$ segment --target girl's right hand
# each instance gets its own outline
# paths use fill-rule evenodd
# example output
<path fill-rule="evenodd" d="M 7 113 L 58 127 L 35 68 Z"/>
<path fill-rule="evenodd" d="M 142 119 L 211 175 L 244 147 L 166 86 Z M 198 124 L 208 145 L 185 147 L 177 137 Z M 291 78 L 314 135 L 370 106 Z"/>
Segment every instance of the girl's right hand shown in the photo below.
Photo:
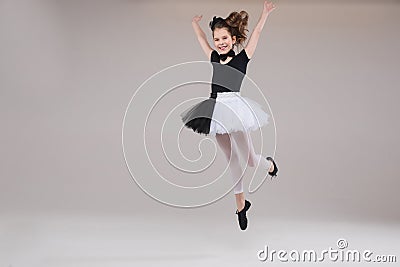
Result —
<path fill-rule="evenodd" d="M 268 14 L 272 12 L 276 7 L 272 2 L 268 2 L 268 0 L 265 0 L 264 4 L 263 13 L 264 13 Z"/>
<path fill-rule="evenodd" d="M 196 22 L 196 23 L 200 21 L 202 19 L 202 15 L 197 15 L 193 17 L 192 22 Z"/>

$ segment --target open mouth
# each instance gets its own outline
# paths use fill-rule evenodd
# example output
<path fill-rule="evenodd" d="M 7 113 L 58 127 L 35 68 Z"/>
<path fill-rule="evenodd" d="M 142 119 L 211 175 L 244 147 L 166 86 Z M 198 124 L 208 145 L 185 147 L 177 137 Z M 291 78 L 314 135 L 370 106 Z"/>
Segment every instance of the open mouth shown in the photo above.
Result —
<path fill-rule="evenodd" d="M 221 51 L 223 51 L 227 50 L 228 46 L 226 45 L 222 45 L 218 47 Z"/>

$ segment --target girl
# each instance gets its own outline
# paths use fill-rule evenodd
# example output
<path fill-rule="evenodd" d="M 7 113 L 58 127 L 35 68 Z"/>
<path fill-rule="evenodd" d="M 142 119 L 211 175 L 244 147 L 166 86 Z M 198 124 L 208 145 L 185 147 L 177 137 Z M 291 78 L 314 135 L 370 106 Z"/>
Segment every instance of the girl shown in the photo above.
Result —
<path fill-rule="evenodd" d="M 231 13 L 227 18 L 214 17 L 209 25 L 211 29 L 216 50 L 211 48 L 204 33 L 198 23 L 203 16 L 195 16 L 192 21 L 192 25 L 201 46 L 206 55 L 213 65 L 212 90 L 210 98 L 193 106 L 181 113 L 182 120 L 187 127 L 198 133 L 215 136 L 218 144 L 226 157 L 233 180 L 238 183 L 234 187 L 239 225 L 243 231 L 247 228 L 247 220 L 246 213 L 251 205 L 250 201 L 246 200 L 243 191 L 242 169 L 239 163 L 239 152 L 246 156 L 248 165 L 252 167 L 259 163 L 272 177 L 276 176 L 278 169 L 274 160 L 270 157 L 265 158 L 255 153 L 249 131 L 255 130 L 267 124 L 269 116 L 258 103 L 246 97 L 240 96 L 240 89 L 242 81 L 246 73 L 247 64 L 253 55 L 261 32 L 268 16 L 275 8 L 274 4 L 265 1 L 261 16 L 246 46 L 242 46 L 247 38 L 248 13 L 244 11 Z M 236 55 L 232 48 L 240 45 L 244 48 Z"/>

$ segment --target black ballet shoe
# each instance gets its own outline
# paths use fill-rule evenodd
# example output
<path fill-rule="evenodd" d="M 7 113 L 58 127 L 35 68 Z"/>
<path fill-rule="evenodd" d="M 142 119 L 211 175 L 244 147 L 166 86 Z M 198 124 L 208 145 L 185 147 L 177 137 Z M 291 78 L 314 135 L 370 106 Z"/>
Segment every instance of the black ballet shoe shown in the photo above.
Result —
<path fill-rule="evenodd" d="M 276 164 L 274 160 L 270 157 L 267 157 L 266 159 L 272 162 L 274 167 L 274 170 L 272 172 L 268 172 L 269 175 L 271 175 L 271 179 L 275 176 L 277 176 L 278 169 Z"/>
<path fill-rule="evenodd" d="M 245 230 L 247 228 L 248 220 L 246 216 L 246 213 L 249 209 L 251 205 L 250 201 L 246 200 L 245 201 L 245 205 L 243 209 L 239 212 L 240 211 L 236 210 L 236 213 L 238 216 L 239 225 L 241 230 Z"/>

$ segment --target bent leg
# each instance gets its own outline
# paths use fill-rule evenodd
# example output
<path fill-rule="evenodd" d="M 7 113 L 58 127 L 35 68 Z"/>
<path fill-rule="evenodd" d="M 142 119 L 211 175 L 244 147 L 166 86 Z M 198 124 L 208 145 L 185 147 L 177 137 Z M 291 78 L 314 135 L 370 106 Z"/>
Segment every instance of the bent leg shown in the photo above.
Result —
<path fill-rule="evenodd" d="M 254 148 L 250 133 L 249 131 L 244 132 L 242 131 L 232 132 L 231 134 L 235 141 L 240 151 L 244 157 L 249 166 L 254 167 L 259 162 L 262 168 L 268 170 L 271 166 L 272 165 L 270 161 L 269 161 L 261 155 L 260 154 L 256 154 Z"/>

